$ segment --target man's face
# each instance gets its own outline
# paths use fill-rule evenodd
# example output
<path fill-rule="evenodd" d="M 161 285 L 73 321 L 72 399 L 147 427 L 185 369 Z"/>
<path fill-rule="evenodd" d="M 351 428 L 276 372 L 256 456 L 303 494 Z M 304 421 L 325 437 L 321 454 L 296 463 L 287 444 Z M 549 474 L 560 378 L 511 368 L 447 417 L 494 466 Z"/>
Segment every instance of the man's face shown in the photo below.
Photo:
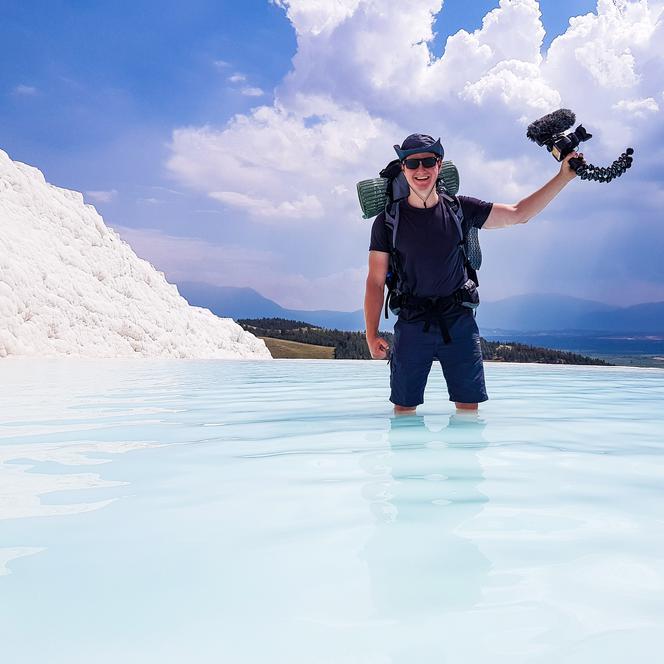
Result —
<path fill-rule="evenodd" d="M 419 160 L 432 157 L 436 157 L 436 163 L 432 166 L 427 168 L 420 162 L 415 169 L 407 168 L 404 162 L 402 162 L 402 168 L 409 186 L 414 190 L 424 194 L 428 193 L 434 185 L 440 169 L 440 160 L 439 156 L 433 153 L 422 152 L 411 155 L 405 161 L 412 159 Z"/>

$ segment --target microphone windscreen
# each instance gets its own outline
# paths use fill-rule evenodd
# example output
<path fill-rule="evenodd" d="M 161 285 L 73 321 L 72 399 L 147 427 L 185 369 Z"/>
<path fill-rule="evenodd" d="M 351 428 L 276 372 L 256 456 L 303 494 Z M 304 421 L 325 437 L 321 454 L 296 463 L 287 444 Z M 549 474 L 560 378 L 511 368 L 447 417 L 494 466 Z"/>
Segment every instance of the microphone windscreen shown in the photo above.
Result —
<path fill-rule="evenodd" d="M 555 135 L 563 132 L 570 128 L 575 122 L 575 116 L 574 112 L 568 109 L 559 109 L 533 122 L 528 127 L 526 137 L 542 146 Z"/>

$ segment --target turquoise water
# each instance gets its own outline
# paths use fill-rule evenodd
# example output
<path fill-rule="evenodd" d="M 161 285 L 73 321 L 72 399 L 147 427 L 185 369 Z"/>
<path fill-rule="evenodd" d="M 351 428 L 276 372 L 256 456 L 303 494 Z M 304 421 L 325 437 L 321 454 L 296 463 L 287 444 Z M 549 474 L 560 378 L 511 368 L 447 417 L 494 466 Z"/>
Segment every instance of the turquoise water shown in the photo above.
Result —
<path fill-rule="evenodd" d="M 664 644 L 661 625 L 664 620 L 664 371 L 645 369 L 488 365 L 487 378 L 492 401 L 483 405 L 481 419 L 455 417 L 438 373 L 433 371 L 421 417 L 392 419 L 387 399 L 388 370 L 384 362 L 304 361 L 247 362 L 53 361 L 3 361 L 0 433 L 0 642 L 3 662 L 20 663 L 335 663 L 610 663 L 657 660 Z"/>

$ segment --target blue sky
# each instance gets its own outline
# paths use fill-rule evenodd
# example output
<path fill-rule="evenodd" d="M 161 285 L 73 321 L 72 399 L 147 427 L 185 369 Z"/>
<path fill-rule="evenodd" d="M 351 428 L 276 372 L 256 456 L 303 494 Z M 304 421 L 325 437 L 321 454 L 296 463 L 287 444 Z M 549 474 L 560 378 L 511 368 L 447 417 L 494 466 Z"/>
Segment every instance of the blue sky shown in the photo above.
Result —
<path fill-rule="evenodd" d="M 358 215 L 352 187 L 354 180 L 373 176 L 390 156 L 391 145 L 415 129 L 442 135 L 450 156 L 462 168 L 462 193 L 512 203 L 555 174 L 556 162 L 523 139 L 524 122 L 565 104 L 598 136 L 586 151 L 596 163 L 608 163 L 637 137 L 654 153 L 661 142 L 662 67 L 660 2 L 630 1 L 511 0 L 474 2 L 429 0 L 409 4 L 360 0 L 308 4 L 303 0 L 232 2 L 88 2 L 1 3 L 0 145 L 13 159 L 36 165 L 51 183 L 83 192 L 110 224 L 172 280 L 198 280 L 223 285 L 249 285 L 288 307 L 354 309 L 360 306 L 369 227 Z M 654 258 L 659 185 L 662 161 L 653 157 L 609 187 L 575 182 L 544 214 L 538 229 L 527 227 L 483 239 L 486 259 L 484 293 L 489 300 L 532 290 L 566 293 L 619 303 L 664 299 L 664 274 Z M 624 218 L 638 209 L 639 226 L 655 233 L 647 243 Z M 570 17 L 589 15 L 585 23 L 568 31 Z M 337 147 L 347 139 L 355 150 L 352 160 Z M 537 7 L 546 34 L 538 38 Z M 443 54 L 448 36 L 457 41 Z"/>
<path fill-rule="evenodd" d="M 223 122 L 235 113 L 247 111 L 257 100 L 241 94 L 242 86 L 227 83 L 238 64 L 252 86 L 271 90 L 288 70 L 296 41 L 283 11 L 262 1 L 249 0 L 239 5 L 233 2 L 197 2 L 187 6 L 180 2 L 94 2 L 5 3 L 0 31 L 5 64 L 0 72 L 3 147 L 14 158 L 38 165 L 52 182 L 82 190 L 120 190 L 133 183 L 137 185 L 165 184 L 161 167 L 172 128 L 190 123 Z M 265 58 L 265 42 L 278 44 L 278 48 Z"/>

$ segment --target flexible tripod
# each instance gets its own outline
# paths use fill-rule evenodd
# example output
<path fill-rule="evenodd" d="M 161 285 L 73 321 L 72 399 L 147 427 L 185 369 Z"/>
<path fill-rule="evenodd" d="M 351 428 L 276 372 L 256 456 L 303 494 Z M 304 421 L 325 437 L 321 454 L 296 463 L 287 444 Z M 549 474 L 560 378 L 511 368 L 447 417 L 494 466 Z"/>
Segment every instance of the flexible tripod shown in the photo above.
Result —
<path fill-rule="evenodd" d="M 613 179 L 619 177 L 627 171 L 632 165 L 634 149 L 628 147 L 609 167 L 600 167 L 587 163 L 580 158 L 572 158 L 569 162 L 570 166 L 582 180 L 588 180 L 600 182 L 609 182 Z"/>

